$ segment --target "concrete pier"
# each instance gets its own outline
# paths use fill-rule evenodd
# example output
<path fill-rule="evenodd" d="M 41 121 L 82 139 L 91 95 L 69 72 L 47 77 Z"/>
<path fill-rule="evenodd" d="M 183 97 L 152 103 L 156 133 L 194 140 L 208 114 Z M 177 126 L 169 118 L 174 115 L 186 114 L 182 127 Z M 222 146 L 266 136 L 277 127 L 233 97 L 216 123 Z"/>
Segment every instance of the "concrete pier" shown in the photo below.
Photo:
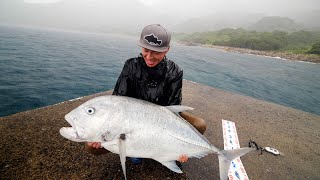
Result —
<path fill-rule="evenodd" d="M 253 138 L 259 145 L 273 147 L 284 153 L 284 156 L 277 156 L 267 153 L 260 154 L 256 151 L 241 158 L 247 173 L 250 179 L 320 179 L 320 116 L 287 107 L 224 91 L 188 81 L 184 81 L 183 88 L 183 104 L 195 108 L 191 113 L 205 119 L 208 124 L 208 129 L 204 135 L 212 144 L 221 149 L 223 148 L 223 138 L 221 120 L 225 119 L 235 122 L 241 147 L 248 146 L 249 138 Z M 93 97 L 112 93 L 108 91 L 76 100 L 64 102 L 59 104 L 38 109 L 19 113 L 5 117 L 0 118 L 0 141 L 1 145 L 0 154 L 0 179 L 122 179 L 123 177 L 119 156 L 111 153 L 98 156 L 91 155 L 84 151 L 83 143 L 72 142 L 63 138 L 59 133 L 59 128 L 70 125 L 64 120 L 64 115 L 87 100 Z M 183 174 L 176 174 L 157 162 L 146 159 L 139 165 L 134 165 L 127 160 L 127 179 L 219 179 L 218 159 L 216 155 L 211 154 L 201 159 L 192 159 L 182 165 Z"/>

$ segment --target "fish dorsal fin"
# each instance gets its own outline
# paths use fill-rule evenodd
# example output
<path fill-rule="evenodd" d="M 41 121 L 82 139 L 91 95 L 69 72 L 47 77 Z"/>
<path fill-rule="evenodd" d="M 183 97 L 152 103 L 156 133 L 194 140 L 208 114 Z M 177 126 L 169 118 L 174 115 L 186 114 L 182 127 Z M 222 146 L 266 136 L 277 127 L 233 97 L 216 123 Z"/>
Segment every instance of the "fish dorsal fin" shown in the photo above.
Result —
<path fill-rule="evenodd" d="M 193 108 L 191 107 L 179 105 L 173 105 L 169 106 L 165 106 L 166 108 L 172 112 L 176 113 L 181 112 L 183 112 L 189 110 L 193 110 Z"/>
<path fill-rule="evenodd" d="M 179 167 L 177 165 L 175 161 L 169 161 L 165 162 L 159 162 L 168 168 L 169 169 L 177 173 L 183 173 Z"/>

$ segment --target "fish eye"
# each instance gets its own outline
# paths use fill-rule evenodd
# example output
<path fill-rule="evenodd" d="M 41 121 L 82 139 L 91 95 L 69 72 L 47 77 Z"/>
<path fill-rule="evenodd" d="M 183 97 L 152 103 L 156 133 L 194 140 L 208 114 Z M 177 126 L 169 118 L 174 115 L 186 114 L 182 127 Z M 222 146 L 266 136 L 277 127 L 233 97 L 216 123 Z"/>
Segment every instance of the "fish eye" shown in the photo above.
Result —
<path fill-rule="evenodd" d="M 91 107 L 92 108 L 89 108 L 86 110 L 87 114 L 91 115 L 94 114 L 95 110 L 95 109 Z"/>

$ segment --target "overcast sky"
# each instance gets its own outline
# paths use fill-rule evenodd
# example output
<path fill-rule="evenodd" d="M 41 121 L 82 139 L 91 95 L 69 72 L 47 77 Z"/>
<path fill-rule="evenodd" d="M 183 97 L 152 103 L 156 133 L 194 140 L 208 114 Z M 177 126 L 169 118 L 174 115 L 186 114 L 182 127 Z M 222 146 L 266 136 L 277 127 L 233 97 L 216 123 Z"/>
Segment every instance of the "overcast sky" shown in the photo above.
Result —
<path fill-rule="evenodd" d="M 280 16 L 299 14 L 306 11 L 314 11 L 320 9 L 320 0 L 0 0 L 0 23 L 25 24 L 46 26 L 71 27 L 75 27 L 110 26 L 118 26 L 129 27 L 138 21 L 140 24 L 157 23 L 173 24 L 189 18 L 204 16 L 221 12 L 233 13 L 237 12 L 260 13 L 265 15 Z"/>

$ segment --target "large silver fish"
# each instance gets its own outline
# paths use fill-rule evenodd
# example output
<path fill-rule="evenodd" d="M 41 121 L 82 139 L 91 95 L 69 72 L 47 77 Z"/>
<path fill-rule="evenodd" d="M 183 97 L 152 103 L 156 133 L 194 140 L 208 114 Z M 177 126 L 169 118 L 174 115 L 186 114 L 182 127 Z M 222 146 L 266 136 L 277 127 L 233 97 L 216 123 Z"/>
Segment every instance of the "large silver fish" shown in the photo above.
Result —
<path fill-rule="evenodd" d="M 177 114 L 180 112 L 193 109 L 186 106 L 170 106 L 164 107 L 145 101 L 122 96 L 102 96 L 91 99 L 70 112 L 64 117 L 72 127 L 64 127 L 60 129 L 60 134 L 64 137 L 72 141 L 79 142 L 101 142 L 104 148 L 114 153 L 120 154 L 120 158 L 125 178 L 126 178 L 125 162 L 126 156 L 131 157 L 150 158 L 159 162 L 171 170 L 178 173 L 182 173 L 181 169 L 177 166 L 175 161 L 179 158 L 179 156 L 185 154 L 189 157 L 195 157 L 200 158 L 205 156 L 210 153 L 214 153 L 218 155 L 220 172 L 220 179 L 227 179 L 228 169 L 232 160 L 245 154 L 255 149 L 249 148 L 244 148 L 233 150 L 220 150 L 214 146 L 190 124 Z"/>

